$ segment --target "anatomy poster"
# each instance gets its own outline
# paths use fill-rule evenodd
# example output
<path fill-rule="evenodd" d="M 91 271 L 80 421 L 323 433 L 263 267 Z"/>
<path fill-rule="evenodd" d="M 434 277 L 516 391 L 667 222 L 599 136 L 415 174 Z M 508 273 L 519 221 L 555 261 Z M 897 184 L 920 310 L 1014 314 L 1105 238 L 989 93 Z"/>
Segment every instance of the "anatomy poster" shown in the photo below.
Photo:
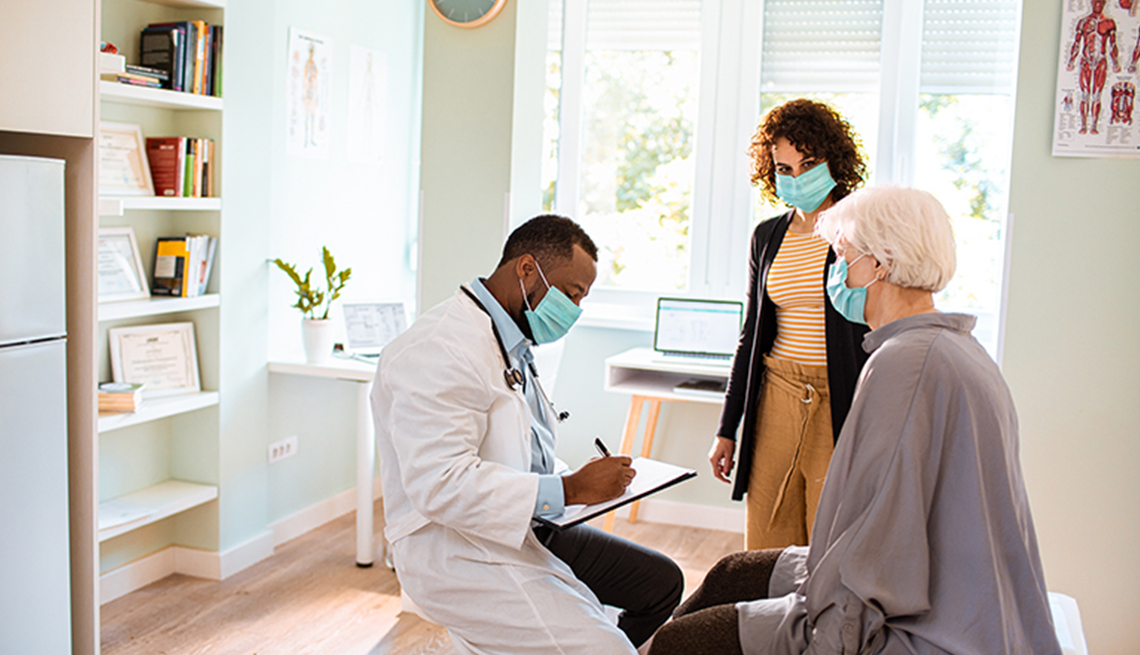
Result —
<path fill-rule="evenodd" d="M 350 46 L 347 158 L 350 162 L 365 163 L 379 163 L 383 158 L 387 96 L 387 83 L 388 71 L 386 54 L 354 44 Z"/>
<path fill-rule="evenodd" d="M 1138 80 L 1137 65 L 1140 58 L 1140 0 L 1062 0 L 1064 8 L 1061 37 L 1053 145 L 1053 156 L 1094 157 L 1140 157 L 1140 117 L 1134 116 L 1134 104 Z"/>
<path fill-rule="evenodd" d="M 290 28 L 288 58 L 287 103 L 287 154 L 323 159 L 328 159 L 331 110 L 331 66 L 332 46 L 328 38 L 297 28 Z"/>

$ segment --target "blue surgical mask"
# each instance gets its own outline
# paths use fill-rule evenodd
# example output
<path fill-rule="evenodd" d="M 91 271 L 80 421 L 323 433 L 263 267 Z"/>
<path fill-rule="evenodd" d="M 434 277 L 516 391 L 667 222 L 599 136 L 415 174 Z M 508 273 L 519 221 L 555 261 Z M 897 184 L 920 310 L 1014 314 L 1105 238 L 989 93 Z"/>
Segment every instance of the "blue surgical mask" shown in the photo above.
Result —
<path fill-rule="evenodd" d="M 536 267 L 542 280 L 548 289 L 543 299 L 533 311 L 530 306 L 521 278 L 519 282 L 526 308 L 524 312 L 536 344 L 540 344 L 553 342 L 565 336 L 582 312 L 581 308 L 575 305 L 560 289 L 550 286 L 536 260 Z"/>
<path fill-rule="evenodd" d="M 866 325 L 865 312 L 865 305 L 868 287 L 878 279 L 873 280 L 864 287 L 851 288 L 847 286 L 848 266 L 845 258 L 841 257 L 829 268 L 829 275 L 826 286 L 826 290 L 833 306 L 840 315 L 850 322 Z M 854 260 L 853 264 L 866 255 L 864 254 Z"/>
<path fill-rule="evenodd" d="M 837 185 L 831 176 L 826 162 L 821 162 L 814 167 L 796 177 L 784 174 L 776 173 L 776 189 L 778 197 L 786 203 L 805 212 L 812 212 L 819 208 L 829 194 Z"/>

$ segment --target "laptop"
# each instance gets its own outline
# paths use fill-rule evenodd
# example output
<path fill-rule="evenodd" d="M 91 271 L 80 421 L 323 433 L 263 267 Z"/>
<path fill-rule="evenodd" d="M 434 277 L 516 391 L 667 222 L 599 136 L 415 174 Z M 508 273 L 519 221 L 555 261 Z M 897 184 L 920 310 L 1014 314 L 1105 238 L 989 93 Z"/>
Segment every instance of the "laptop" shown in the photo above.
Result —
<path fill-rule="evenodd" d="M 721 366 L 731 360 L 737 346 L 743 318 L 743 303 L 738 301 L 728 301 L 701 299 L 659 298 L 657 303 L 654 347 L 656 360 L 699 364 L 703 363 Z"/>
<path fill-rule="evenodd" d="M 406 329 L 407 322 L 403 303 L 343 303 L 346 344 L 338 356 L 375 363 L 382 349 Z"/>

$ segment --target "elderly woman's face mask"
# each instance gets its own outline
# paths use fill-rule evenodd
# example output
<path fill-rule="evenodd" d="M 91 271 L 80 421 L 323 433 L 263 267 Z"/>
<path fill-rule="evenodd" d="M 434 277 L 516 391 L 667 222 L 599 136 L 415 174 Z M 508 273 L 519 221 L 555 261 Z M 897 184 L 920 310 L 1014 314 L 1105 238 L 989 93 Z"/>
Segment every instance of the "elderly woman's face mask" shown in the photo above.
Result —
<path fill-rule="evenodd" d="M 826 286 L 826 291 L 835 309 L 849 322 L 866 325 L 865 312 L 865 305 L 868 288 L 877 281 L 877 277 L 863 287 L 851 288 L 847 286 L 848 268 L 867 255 L 862 254 L 849 264 L 844 257 L 839 257 L 837 261 L 831 265 Z"/>

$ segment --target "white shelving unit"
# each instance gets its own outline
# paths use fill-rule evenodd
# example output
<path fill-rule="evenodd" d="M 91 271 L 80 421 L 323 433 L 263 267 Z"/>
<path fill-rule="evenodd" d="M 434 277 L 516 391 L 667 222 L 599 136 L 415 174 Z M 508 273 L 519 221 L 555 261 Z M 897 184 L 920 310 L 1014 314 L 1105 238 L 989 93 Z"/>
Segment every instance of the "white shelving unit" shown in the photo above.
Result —
<path fill-rule="evenodd" d="M 101 487 L 114 497 L 101 496 L 98 532 L 100 569 L 127 554 L 131 560 L 169 545 L 140 532 L 129 553 L 115 537 L 161 521 L 172 522 L 177 531 L 199 541 L 179 542 L 205 551 L 220 547 L 206 536 L 217 532 L 215 512 L 188 512 L 192 508 L 219 501 L 220 472 L 215 458 L 199 457 L 199 449 L 212 450 L 220 440 L 221 358 L 220 352 L 221 296 L 215 292 L 192 298 L 156 298 L 98 304 L 100 380 L 109 380 L 107 330 L 120 324 L 163 323 L 175 313 L 194 323 L 201 380 L 207 390 L 183 395 L 146 399 L 134 413 L 100 413 L 97 420 L 100 456 L 106 458 L 100 467 Z M 131 85 L 102 79 L 97 83 L 101 120 L 139 125 L 145 137 L 205 137 L 215 140 L 217 163 L 223 161 L 223 99 L 218 97 Z M 224 211 L 221 197 L 191 198 L 100 195 L 97 214 L 109 225 L 134 227 L 142 253 L 153 253 L 157 237 L 194 232 L 223 237 Z M 119 45 L 126 64 L 139 63 L 139 35 L 150 23 L 199 19 L 213 25 L 224 25 L 226 0 L 101 0 L 101 39 Z M 142 474 L 136 483 L 115 476 L 116 470 L 131 470 Z M 215 197 L 224 195 L 220 165 L 215 168 Z M 142 447 L 132 448 L 122 440 L 138 441 Z M 213 267 L 214 277 L 221 279 L 221 266 Z M 212 281 L 211 290 L 221 287 Z"/>
<path fill-rule="evenodd" d="M 218 487 L 210 485 L 205 485 L 177 480 L 170 480 L 100 503 L 98 539 L 102 542 L 214 500 L 218 497 Z"/>
<path fill-rule="evenodd" d="M 220 294 L 207 294 L 201 296 L 189 298 L 168 298 L 154 297 L 144 300 L 103 303 L 99 305 L 98 320 L 103 322 L 148 316 L 156 316 L 164 314 L 197 310 L 218 307 L 220 303 Z"/>
<path fill-rule="evenodd" d="M 131 413 L 100 413 L 98 420 L 98 433 L 105 433 L 114 430 L 178 415 L 218 404 L 220 396 L 217 391 L 203 391 L 197 393 L 144 400 L 138 411 Z"/>

